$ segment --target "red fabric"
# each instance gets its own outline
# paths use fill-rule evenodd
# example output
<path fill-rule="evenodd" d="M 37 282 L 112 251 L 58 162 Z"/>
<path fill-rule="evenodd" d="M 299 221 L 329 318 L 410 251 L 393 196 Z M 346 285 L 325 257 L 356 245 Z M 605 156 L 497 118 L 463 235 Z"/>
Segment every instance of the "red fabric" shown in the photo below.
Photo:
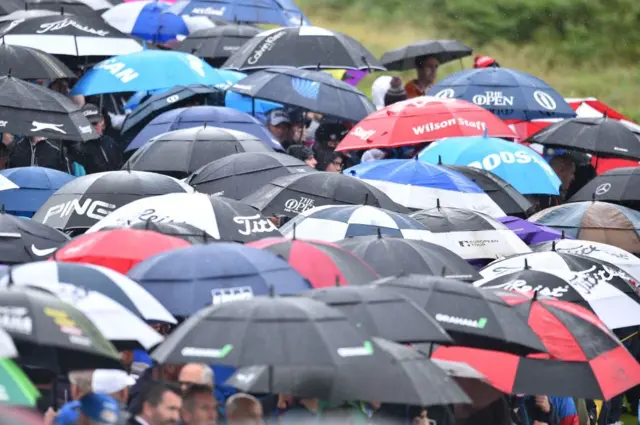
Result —
<path fill-rule="evenodd" d="M 484 68 L 489 67 L 495 64 L 496 63 L 495 59 L 489 56 L 476 56 L 474 62 L 474 68 Z"/>
<path fill-rule="evenodd" d="M 640 382 L 640 365 L 623 345 L 615 349 L 601 355 L 591 361 L 590 365 L 603 392 L 604 399 L 607 400 L 639 384 Z"/>
<path fill-rule="evenodd" d="M 117 229 L 85 234 L 73 239 L 57 251 L 49 260 L 83 263 L 103 266 L 119 272 L 125 274 L 138 263 L 152 256 L 169 250 L 191 246 L 188 242 L 182 239 L 165 235 L 152 231 L 132 229 Z"/>
<path fill-rule="evenodd" d="M 567 416 L 566 417 L 560 418 L 559 425 L 579 425 L 579 418 L 577 414 L 573 415 Z"/>
<path fill-rule="evenodd" d="M 617 111 L 616 110 L 595 98 L 583 98 L 581 99 L 567 99 L 567 103 L 571 106 L 574 111 L 578 111 L 581 105 L 585 104 L 589 106 L 602 114 L 606 113 L 607 117 L 617 120 L 624 120 L 633 122 L 632 120 Z"/>
<path fill-rule="evenodd" d="M 554 123 L 551 121 L 544 121 L 540 120 L 532 121 L 505 120 L 509 127 L 517 136 L 517 141 L 522 141 L 528 138 L 539 131 L 549 126 Z"/>
<path fill-rule="evenodd" d="M 344 151 L 377 148 L 388 148 L 414 145 L 449 137 L 482 136 L 486 130 L 489 137 L 516 138 L 515 133 L 501 120 L 496 116 L 483 108 L 466 101 L 457 99 L 438 99 L 431 97 L 425 96 L 399 102 L 374 112 L 358 123 L 345 137 L 337 147 L 335 151 Z"/>
<path fill-rule="evenodd" d="M 640 162 L 636 160 L 632 160 L 615 158 L 602 158 L 592 157 L 591 161 L 592 165 L 596 168 L 597 173 L 600 174 L 613 169 L 628 167 L 637 167 L 640 163 Z"/>

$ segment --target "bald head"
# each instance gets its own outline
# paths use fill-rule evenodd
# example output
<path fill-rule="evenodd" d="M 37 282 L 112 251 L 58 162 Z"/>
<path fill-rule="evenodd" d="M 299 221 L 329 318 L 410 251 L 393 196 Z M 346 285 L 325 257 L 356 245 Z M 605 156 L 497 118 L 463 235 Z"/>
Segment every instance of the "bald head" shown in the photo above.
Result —
<path fill-rule="evenodd" d="M 212 369 L 207 364 L 193 363 L 189 363 L 182 367 L 178 379 L 181 385 L 195 384 L 196 385 L 206 386 L 212 388 L 214 387 L 214 377 Z"/>
<path fill-rule="evenodd" d="M 226 418 L 229 425 L 259 425 L 262 423 L 263 411 L 261 403 L 254 397 L 248 394 L 238 393 L 228 399 L 225 405 Z"/>
<path fill-rule="evenodd" d="M 567 190 L 575 178 L 576 165 L 572 158 L 569 155 L 563 154 L 553 157 L 549 162 L 549 164 L 554 171 L 562 182 L 562 189 Z"/>

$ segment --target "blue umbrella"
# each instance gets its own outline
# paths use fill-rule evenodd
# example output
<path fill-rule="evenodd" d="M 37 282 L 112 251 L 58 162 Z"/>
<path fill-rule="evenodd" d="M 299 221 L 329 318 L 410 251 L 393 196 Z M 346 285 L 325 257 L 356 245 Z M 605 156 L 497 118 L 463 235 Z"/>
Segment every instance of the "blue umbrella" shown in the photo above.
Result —
<path fill-rule="evenodd" d="M 227 91 L 225 95 L 225 106 L 250 114 L 266 122 L 266 116 L 270 110 L 277 108 L 284 108 L 284 105 L 278 103 L 260 99 L 252 99 L 252 98 L 233 91 Z"/>
<path fill-rule="evenodd" d="M 73 88 L 71 95 L 81 94 L 90 95 L 109 93 L 146 91 L 173 87 L 179 85 L 201 84 L 206 85 L 228 84 L 229 71 L 223 72 L 212 67 L 202 60 L 193 55 L 181 52 L 157 50 L 146 50 L 140 52 L 113 57 L 97 64 L 80 79 Z"/>
<path fill-rule="evenodd" d="M 127 34 L 147 40 L 160 43 L 169 41 L 175 39 L 177 34 L 185 35 L 189 35 L 189 30 L 184 20 L 179 16 L 173 13 L 167 12 L 170 5 L 166 3 L 157 2 L 135 2 L 118 5 L 105 12 L 102 17 L 108 24 Z"/>
<path fill-rule="evenodd" d="M 256 118 L 237 110 L 225 107 L 203 106 L 195 106 L 197 107 L 179 108 L 168 111 L 156 117 L 139 132 L 126 149 L 126 151 L 138 149 L 152 138 L 164 133 L 175 130 L 198 127 L 204 125 L 219 127 L 246 132 L 257 137 L 269 146 L 276 150 L 282 151 L 282 147 L 273 139 L 270 132 Z"/>
<path fill-rule="evenodd" d="M 440 98 L 453 98 L 462 99 L 476 104 L 492 112 L 502 119 L 530 121 L 534 119 L 553 118 L 572 118 L 576 116 L 575 112 L 562 96 L 541 79 L 519 71 L 505 68 L 481 68 L 461 71 L 446 77 L 428 91 L 428 95 Z"/>
<path fill-rule="evenodd" d="M 73 175 L 56 170 L 43 167 L 32 166 L 30 167 L 24 167 L 12 168 L 0 171 L 1 174 L 19 186 L 19 189 L 13 189 L 0 191 L 0 204 L 4 205 L 6 212 L 15 215 L 27 217 L 32 217 L 37 210 L 59 189 L 64 185 L 75 178 Z"/>
<path fill-rule="evenodd" d="M 221 0 L 183 0 L 174 4 L 169 10 L 177 15 L 200 15 L 237 22 L 258 23 L 285 26 L 293 26 L 308 25 L 309 22 L 291 0 L 236 0 L 232 2 Z"/>
<path fill-rule="evenodd" d="M 558 195 L 561 182 L 547 162 L 537 153 L 526 146 L 496 138 L 482 137 L 462 137 L 445 139 L 432 143 L 419 153 L 420 160 L 434 164 L 440 163 L 469 166 L 480 168 L 490 171 L 509 183 L 523 195 L 534 194 Z"/>
<path fill-rule="evenodd" d="M 189 316 L 206 306 L 242 299 L 250 298 L 257 295 L 268 295 L 271 287 L 275 294 L 290 295 L 311 289 L 310 284 L 283 259 L 267 251 L 233 243 L 215 243 L 204 245 L 196 245 L 167 252 L 154 256 L 138 264 L 128 273 L 129 277 L 140 284 L 175 316 Z"/>
<path fill-rule="evenodd" d="M 170 89 L 171 88 L 164 88 L 162 89 L 153 90 L 147 91 L 140 91 L 133 94 L 128 100 L 124 107 L 125 112 L 129 113 L 136 109 L 139 105 L 141 103 L 145 100 L 146 97 L 151 96 L 155 94 L 161 93 Z"/>

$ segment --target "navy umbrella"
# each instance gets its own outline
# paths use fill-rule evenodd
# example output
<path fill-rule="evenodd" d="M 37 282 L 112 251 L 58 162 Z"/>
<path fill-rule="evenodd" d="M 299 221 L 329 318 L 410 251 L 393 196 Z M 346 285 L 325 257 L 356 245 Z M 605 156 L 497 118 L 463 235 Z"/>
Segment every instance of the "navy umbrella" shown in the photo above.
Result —
<path fill-rule="evenodd" d="M 298 107 L 306 110 L 336 117 L 351 121 L 358 122 L 376 110 L 372 102 L 358 89 L 323 72 L 298 69 L 268 69 L 251 74 L 233 85 L 228 90 L 240 93 L 253 98 L 259 98 Z"/>
<path fill-rule="evenodd" d="M 530 121 L 534 119 L 567 118 L 572 118 L 576 116 L 575 112 L 562 96 L 541 79 L 519 71 L 505 68 L 491 67 L 466 70 L 455 73 L 443 79 L 429 90 L 427 94 L 439 98 L 454 98 L 469 101 L 490 111 L 502 119 Z"/>
<path fill-rule="evenodd" d="M 197 245 L 167 252 L 152 257 L 138 264 L 128 273 L 129 277 L 140 284 L 175 316 L 188 316 L 205 307 L 253 297 L 257 295 L 267 295 L 272 287 L 275 294 L 291 295 L 311 289 L 310 283 L 290 266 L 285 260 L 270 252 L 233 243 L 221 243 Z"/>

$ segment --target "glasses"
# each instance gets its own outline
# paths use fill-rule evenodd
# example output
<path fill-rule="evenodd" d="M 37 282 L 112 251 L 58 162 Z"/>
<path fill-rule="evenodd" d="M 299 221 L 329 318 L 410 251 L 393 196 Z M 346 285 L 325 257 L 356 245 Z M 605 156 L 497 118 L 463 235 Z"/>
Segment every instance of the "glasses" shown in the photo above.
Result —
<path fill-rule="evenodd" d="M 343 162 L 338 160 L 335 160 L 330 163 L 336 166 L 336 167 L 341 168 L 344 166 Z"/>

